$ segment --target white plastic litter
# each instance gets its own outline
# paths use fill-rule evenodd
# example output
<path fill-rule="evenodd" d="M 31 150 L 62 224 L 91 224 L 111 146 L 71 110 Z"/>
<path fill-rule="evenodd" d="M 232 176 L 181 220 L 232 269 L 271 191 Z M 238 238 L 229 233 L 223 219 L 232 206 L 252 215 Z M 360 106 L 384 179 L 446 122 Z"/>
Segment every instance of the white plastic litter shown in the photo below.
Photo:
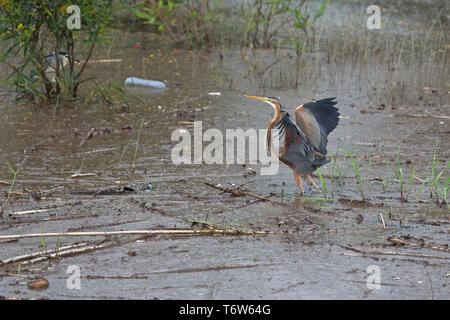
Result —
<path fill-rule="evenodd" d="M 163 82 L 151 80 L 142 79 L 134 77 L 130 77 L 125 80 L 125 85 L 129 85 L 142 86 L 154 88 L 159 89 L 165 89 L 168 87 Z"/>
<path fill-rule="evenodd" d="M 221 94 L 221 92 L 209 92 L 208 95 L 216 96 L 220 96 Z"/>

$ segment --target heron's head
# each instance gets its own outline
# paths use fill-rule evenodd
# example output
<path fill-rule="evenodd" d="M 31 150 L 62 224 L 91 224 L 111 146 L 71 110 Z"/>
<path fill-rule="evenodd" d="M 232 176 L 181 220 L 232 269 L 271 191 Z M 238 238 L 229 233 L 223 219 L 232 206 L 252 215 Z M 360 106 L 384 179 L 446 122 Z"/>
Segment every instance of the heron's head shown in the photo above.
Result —
<path fill-rule="evenodd" d="M 60 50 L 62 51 L 58 51 L 58 56 L 60 63 L 63 67 L 67 65 L 69 62 L 69 56 L 68 52 L 64 51 Z M 56 68 L 56 56 L 54 53 L 49 55 L 46 58 L 48 62 L 52 68 Z M 75 59 L 73 60 L 75 64 L 79 64 L 80 62 L 79 60 Z"/>
<path fill-rule="evenodd" d="M 65 57 L 68 57 L 69 56 L 68 52 L 64 51 L 62 51 L 62 50 L 58 52 L 58 55 Z"/>
<path fill-rule="evenodd" d="M 267 103 L 273 107 L 275 112 L 278 112 L 282 110 L 282 107 L 280 102 L 278 98 L 272 97 L 261 97 L 255 96 L 245 95 L 245 97 L 258 100 L 263 101 Z"/>

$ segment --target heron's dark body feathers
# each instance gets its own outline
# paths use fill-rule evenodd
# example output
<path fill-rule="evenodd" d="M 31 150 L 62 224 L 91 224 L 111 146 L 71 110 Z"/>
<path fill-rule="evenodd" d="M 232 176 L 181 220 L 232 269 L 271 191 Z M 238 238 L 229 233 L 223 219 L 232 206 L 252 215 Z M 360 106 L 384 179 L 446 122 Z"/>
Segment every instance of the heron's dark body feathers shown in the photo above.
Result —
<path fill-rule="evenodd" d="M 301 174 L 309 174 L 316 170 L 319 167 L 331 161 L 323 157 L 317 156 L 314 152 L 314 148 L 305 134 L 290 118 L 289 113 L 284 113 L 274 128 L 280 131 L 278 135 L 280 140 L 279 145 L 280 148 L 279 155 L 280 160 L 296 171 Z"/>

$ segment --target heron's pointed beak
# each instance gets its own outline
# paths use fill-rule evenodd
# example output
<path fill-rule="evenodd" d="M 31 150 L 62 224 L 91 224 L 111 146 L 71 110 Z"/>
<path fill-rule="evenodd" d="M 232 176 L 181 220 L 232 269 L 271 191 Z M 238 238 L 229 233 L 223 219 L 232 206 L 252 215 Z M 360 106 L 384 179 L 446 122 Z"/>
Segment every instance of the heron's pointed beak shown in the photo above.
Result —
<path fill-rule="evenodd" d="M 244 95 L 245 97 L 254 99 L 263 101 L 267 101 L 267 98 L 263 97 L 253 96 L 248 95 Z"/>

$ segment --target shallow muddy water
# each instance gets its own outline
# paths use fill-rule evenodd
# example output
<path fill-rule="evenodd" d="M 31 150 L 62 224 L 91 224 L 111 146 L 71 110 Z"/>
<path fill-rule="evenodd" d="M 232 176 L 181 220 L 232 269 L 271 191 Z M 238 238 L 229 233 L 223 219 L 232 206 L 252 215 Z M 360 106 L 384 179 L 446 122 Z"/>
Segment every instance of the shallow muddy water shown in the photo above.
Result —
<path fill-rule="evenodd" d="M 16 240 L 0 240 L 0 297 L 34 299 L 392 299 L 448 299 L 450 273 L 450 214 L 446 204 L 436 204 L 436 196 L 430 198 L 430 184 L 421 182 L 429 178 L 436 146 L 436 173 L 443 171 L 440 187 L 447 176 L 450 143 L 448 88 L 441 88 L 436 92 L 417 86 L 414 93 L 423 96 L 418 104 L 380 105 L 372 90 L 378 80 L 370 75 L 389 66 L 372 64 L 356 71 L 350 62 L 344 66 L 329 61 L 324 52 L 304 54 L 298 63 L 293 50 L 248 50 L 221 48 L 198 52 L 181 49 L 152 49 L 148 35 L 117 30 L 113 47 L 99 47 L 92 59 L 123 59 L 119 62 L 91 62 L 87 72 L 98 77 L 101 83 L 121 83 L 130 76 L 167 82 L 169 90 L 152 93 L 142 88 L 127 89 L 146 103 L 108 104 L 101 100 L 85 106 L 55 112 L 13 102 L 13 95 L 6 86 L 0 90 L 0 191 L 2 204 L 9 191 L 12 175 L 5 163 L 13 167 L 22 166 L 0 224 L 0 236 L 39 233 L 180 229 L 206 229 L 208 225 L 247 231 L 272 231 L 265 235 L 130 235 L 27 238 Z M 292 113 L 295 107 L 309 100 L 336 96 L 341 115 L 340 124 L 329 137 L 328 154 L 337 158 L 322 168 L 327 190 L 321 196 L 306 182 L 306 195 L 300 197 L 290 169 L 281 164 L 277 175 L 260 175 L 261 164 L 174 165 L 170 154 L 177 142 L 171 140 L 172 133 L 179 128 L 193 132 L 192 121 L 202 121 L 203 130 L 215 128 L 224 133 L 226 129 L 264 129 L 273 115 L 269 106 L 245 98 L 243 94 L 279 96 L 284 107 Z M 4 263 L 11 257 L 77 244 L 86 250 L 42 261 L 22 260 L 19 271 L 18 262 Z M 246 196 L 234 196 L 211 187 L 207 183 L 231 188 L 252 180 L 238 190 L 286 203 L 282 205 Z M 81 289 L 69 289 L 67 268 L 72 265 L 79 266 Z M 367 284 L 369 266 L 379 267 L 381 288 L 372 290 Z M 398 156 L 400 160 L 408 202 L 401 201 L 397 176 Z M 30 290 L 26 284 L 37 278 L 47 278 L 50 287 L 41 291 Z M 348 152 L 353 154 L 359 166 L 365 202 L 361 201 L 361 192 Z M 298 88 L 294 86 L 296 64 L 301 66 Z M 415 166 L 415 178 L 409 188 L 410 173 Z M 72 174 L 94 174 L 76 178 Z M 313 178 L 322 187 L 317 173 Z"/>

